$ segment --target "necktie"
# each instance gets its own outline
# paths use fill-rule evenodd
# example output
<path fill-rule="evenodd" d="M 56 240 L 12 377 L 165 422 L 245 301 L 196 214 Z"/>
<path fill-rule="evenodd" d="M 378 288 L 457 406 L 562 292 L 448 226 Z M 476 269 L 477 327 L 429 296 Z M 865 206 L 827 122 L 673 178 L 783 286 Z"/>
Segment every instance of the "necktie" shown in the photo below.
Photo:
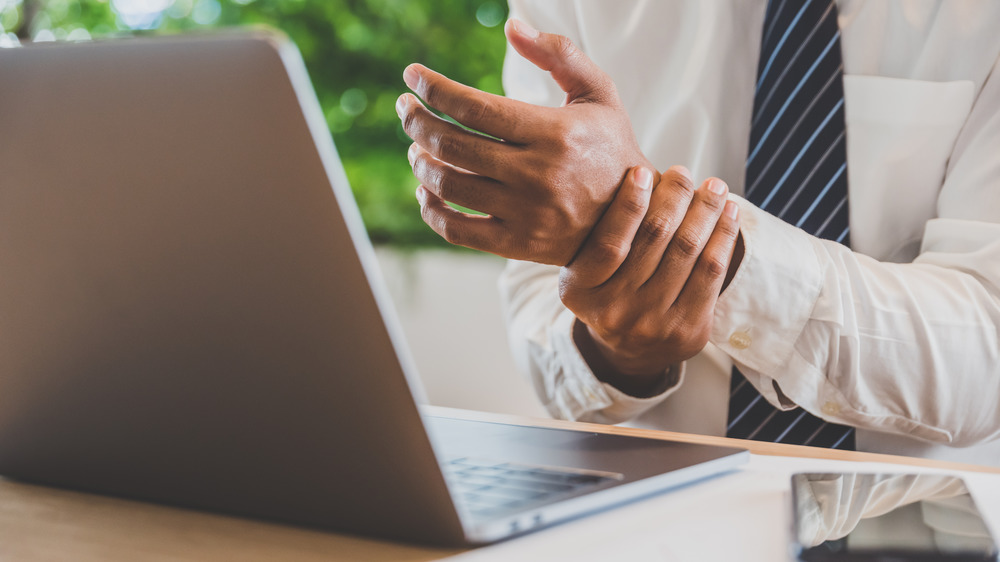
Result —
<path fill-rule="evenodd" d="M 765 15 L 746 169 L 746 198 L 764 210 L 814 235 L 849 245 L 843 83 L 843 74 L 836 6 L 833 0 L 770 0 Z M 769 404 L 734 366 L 731 387 L 727 436 L 750 439 L 854 450 L 854 428 L 827 423 L 800 408 L 782 412 Z"/>

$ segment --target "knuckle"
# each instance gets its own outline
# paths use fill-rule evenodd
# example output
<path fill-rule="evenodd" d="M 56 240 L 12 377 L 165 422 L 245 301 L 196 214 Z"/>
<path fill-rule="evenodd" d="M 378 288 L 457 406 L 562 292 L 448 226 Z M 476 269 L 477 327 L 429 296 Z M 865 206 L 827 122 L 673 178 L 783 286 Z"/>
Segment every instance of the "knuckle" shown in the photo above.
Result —
<path fill-rule="evenodd" d="M 437 156 L 446 161 L 452 159 L 455 155 L 459 153 L 460 147 L 459 141 L 453 136 L 449 134 L 444 133 L 433 136 L 432 145 Z"/>
<path fill-rule="evenodd" d="M 672 347 L 677 350 L 680 355 L 690 358 L 702 350 L 708 343 L 710 330 L 705 330 L 700 324 L 695 326 L 688 326 L 685 330 L 683 336 L 678 337 L 678 340 Z"/>
<path fill-rule="evenodd" d="M 593 142 L 594 138 L 594 132 L 590 123 L 582 120 L 573 120 L 562 125 L 562 135 L 565 141 L 570 147 L 575 148 L 584 144 Z"/>
<path fill-rule="evenodd" d="M 720 234 L 729 240 L 731 246 L 734 243 L 739 234 L 739 225 L 737 221 L 729 219 L 720 220 L 716 227 Z"/>
<path fill-rule="evenodd" d="M 701 321 L 700 317 L 693 317 L 685 312 L 674 316 L 670 329 L 669 346 L 682 355 L 690 357 L 702 350 L 709 341 L 711 324 Z"/>
<path fill-rule="evenodd" d="M 566 36 L 562 35 L 554 35 L 553 39 L 556 52 L 564 58 L 572 58 L 578 55 L 578 51 L 573 41 Z"/>
<path fill-rule="evenodd" d="M 693 197 L 695 190 L 694 182 L 688 177 L 682 174 L 675 172 L 670 172 L 669 177 L 669 181 L 674 190 L 679 192 L 688 198 Z"/>
<path fill-rule="evenodd" d="M 431 184 L 433 180 L 431 172 L 431 164 L 426 153 L 419 152 L 414 159 L 412 168 L 415 177 L 421 180 L 421 183 L 428 187 L 433 187 Z"/>
<path fill-rule="evenodd" d="M 447 201 L 452 201 L 455 196 L 456 186 L 456 181 L 455 172 L 451 169 L 442 167 L 435 170 L 432 175 L 431 182 L 436 191 L 438 196 Z"/>
<path fill-rule="evenodd" d="M 478 97 L 470 96 L 464 100 L 462 112 L 463 120 L 471 122 L 480 122 L 491 116 L 494 112 L 493 104 L 489 100 Z"/>
<path fill-rule="evenodd" d="M 429 205 L 421 205 L 420 212 L 422 220 L 436 232 L 440 235 L 441 233 L 438 227 L 436 219 L 436 215 Z"/>
<path fill-rule="evenodd" d="M 642 217 L 646 211 L 649 200 L 639 193 L 634 191 L 622 200 L 622 209 L 627 217 Z"/>
<path fill-rule="evenodd" d="M 695 257 L 700 253 L 701 245 L 701 241 L 697 235 L 689 231 L 681 231 L 674 237 L 673 242 L 675 248 L 684 258 L 691 258 Z"/>
<path fill-rule="evenodd" d="M 619 334 L 627 323 L 623 315 L 611 307 L 606 307 L 600 312 L 596 314 L 595 323 L 601 331 L 609 335 Z"/>
<path fill-rule="evenodd" d="M 416 110 L 410 108 L 405 112 L 402 123 L 404 131 L 413 139 L 419 131 L 419 125 L 420 125 Z"/>
<path fill-rule="evenodd" d="M 559 297 L 561 302 L 578 316 L 587 316 L 587 320 L 593 323 L 593 319 L 589 316 L 592 312 L 590 308 L 591 300 L 591 294 L 588 287 L 579 279 L 579 275 L 573 270 L 568 268 L 563 268 L 560 274 L 559 281 Z"/>
<path fill-rule="evenodd" d="M 441 93 L 441 90 L 439 86 L 435 81 L 431 80 L 421 79 L 419 86 L 420 86 L 419 91 L 420 95 L 424 100 L 427 103 L 432 106 L 438 101 Z"/>
<path fill-rule="evenodd" d="M 543 220 L 535 221 L 525 225 L 522 231 L 523 237 L 519 241 L 526 251 L 536 251 L 543 252 L 550 249 L 549 244 L 549 232 L 547 226 L 553 224 L 552 222 L 543 218 Z M 544 213 L 540 217 L 547 217 Z"/>
<path fill-rule="evenodd" d="M 740 222 L 738 219 L 734 219 L 728 216 L 723 216 L 719 221 L 716 227 L 721 233 L 730 238 L 735 239 L 740 233 Z"/>
<path fill-rule="evenodd" d="M 704 310 L 697 308 L 686 308 L 673 309 L 669 322 L 670 341 L 668 345 L 689 357 L 694 355 L 701 351 L 709 341 L 712 327 L 712 314 L 710 313 L 706 316 Z"/>
<path fill-rule="evenodd" d="M 649 321 L 642 323 L 637 326 L 637 333 L 633 335 L 634 339 L 646 348 L 653 347 L 663 342 L 662 326 L 655 322 Z"/>
<path fill-rule="evenodd" d="M 696 199 L 699 204 L 711 210 L 716 214 L 721 213 L 722 208 L 726 201 L 726 199 L 707 192 L 707 190 L 700 190 L 697 195 Z"/>
<path fill-rule="evenodd" d="M 713 279 L 720 278 L 728 272 L 729 261 L 726 257 L 718 255 L 704 256 L 704 268 L 708 276 Z"/>
<path fill-rule="evenodd" d="M 648 216 L 640 223 L 639 234 L 645 239 L 650 242 L 654 242 L 661 241 L 669 237 L 671 233 L 671 225 L 670 221 L 667 217 L 657 214 L 658 215 Z"/>
<path fill-rule="evenodd" d="M 630 248 L 628 242 L 622 239 L 607 238 L 598 242 L 594 247 L 594 261 L 598 263 L 617 263 L 625 259 L 629 252 Z"/>
<path fill-rule="evenodd" d="M 555 152 L 560 156 L 569 157 L 578 145 L 578 140 L 582 135 L 580 129 L 583 128 L 583 124 L 574 121 L 568 122 L 560 120 L 552 124 L 550 129 L 550 133 L 552 140 L 549 144 L 549 148 Z"/>
<path fill-rule="evenodd" d="M 464 233 L 460 225 L 443 219 L 440 224 L 440 230 L 439 232 L 444 239 L 448 242 L 455 245 L 462 245 L 465 238 Z"/>
<path fill-rule="evenodd" d="M 553 214 L 544 212 L 538 215 L 541 219 L 525 224 L 522 231 L 523 235 L 521 242 L 524 246 L 526 250 L 546 250 L 550 248 L 552 244 L 552 232 L 549 230 L 555 223 L 552 218 Z"/>
<path fill-rule="evenodd" d="M 678 314 L 674 313 L 672 308 L 672 313 L 668 315 L 663 324 L 664 344 L 669 346 L 674 349 L 679 349 L 683 346 L 684 338 L 685 320 Z"/>

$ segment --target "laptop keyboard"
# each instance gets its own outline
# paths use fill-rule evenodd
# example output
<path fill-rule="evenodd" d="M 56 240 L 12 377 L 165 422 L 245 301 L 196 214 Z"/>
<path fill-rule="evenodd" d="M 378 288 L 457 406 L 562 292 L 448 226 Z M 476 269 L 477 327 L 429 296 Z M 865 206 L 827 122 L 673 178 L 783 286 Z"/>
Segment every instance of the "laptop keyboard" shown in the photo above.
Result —
<path fill-rule="evenodd" d="M 442 467 L 454 499 L 473 516 L 488 517 L 518 510 L 537 503 L 549 503 L 558 498 L 573 495 L 582 489 L 596 486 L 605 482 L 617 480 L 613 475 L 604 475 L 579 471 L 562 470 L 550 467 L 541 467 L 466 457 L 447 461 Z"/>

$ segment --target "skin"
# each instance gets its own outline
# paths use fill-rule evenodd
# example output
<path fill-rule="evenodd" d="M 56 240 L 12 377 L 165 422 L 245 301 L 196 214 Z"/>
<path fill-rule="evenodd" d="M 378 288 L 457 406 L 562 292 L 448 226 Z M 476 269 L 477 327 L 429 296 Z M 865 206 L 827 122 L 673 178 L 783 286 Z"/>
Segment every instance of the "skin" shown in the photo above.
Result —
<path fill-rule="evenodd" d="M 628 174 L 614 200 L 573 261 L 560 271 L 560 299 L 579 319 L 573 335 L 581 351 L 599 378 L 630 394 L 638 396 L 650 395 L 663 385 L 663 374 L 669 367 L 697 354 L 708 341 L 716 301 L 726 281 L 739 233 L 738 206 L 725 198 L 729 188 L 719 178 L 710 178 L 696 189 L 686 168 L 675 166 L 663 173 L 658 184 L 652 189 L 652 172 L 638 167 Z"/>
<path fill-rule="evenodd" d="M 541 107 L 482 92 L 448 79 L 418 64 L 408 66 L 403 81 L 431 107 L 454 118 L 472 132 L 435 116 L 411 94 L 401 95 L 396 106 L 406 132 L 415 142 L 408 153 L 415 174 L 424 187 L 422 215 L 426 223 L 449 242 L 512 258 L 562 266 L 570 261 L 609 203 L 629 168 L 640 165 L 655 169 L 639 148 L 629 120 L 611 79 L 564 37 L 550 34 L 519 33 L 513 19 L 506 28 L 511 45 L 530 61 L 549 72 L 567 95 L 561 108 Z M 446 205 L 445 200 L 487 214 L 483 217 L 461 213 Z"/>
<path fill-rule="evenodd" d="M 404 72 L 404 81 L 429 106 L 453 118 L 460 126 L 435 116 L 412 94 L 401 95 L 396 106 L 405 131 L 415 140 L 407 156 L 421 185 L 416 192 L 424 222 L 449 242 L 511 258 L 561 266 L 560 299 L 579 319 L 573 337 L 597 376 L 630 394 L 643 395 L 662 385 L 666 367 L 694 356 L 706 344 L 716 299 L 742 259 L 735 204 L 726 202 L 727 186 L 713 177 L 696 190 L 686 169 L 673 167 L 661 176 L 638 147 L 634 132 L 611 79 L 565 37 L 539 32 L 514 19 L 505 28 L 509 42 L 525 58 L 549 73 L 567 95 L 561 108 L 545 108 L 481 92 L 413 63 Z M 451 202 L 485 214 L 473 216 L 450 207 Z"/>

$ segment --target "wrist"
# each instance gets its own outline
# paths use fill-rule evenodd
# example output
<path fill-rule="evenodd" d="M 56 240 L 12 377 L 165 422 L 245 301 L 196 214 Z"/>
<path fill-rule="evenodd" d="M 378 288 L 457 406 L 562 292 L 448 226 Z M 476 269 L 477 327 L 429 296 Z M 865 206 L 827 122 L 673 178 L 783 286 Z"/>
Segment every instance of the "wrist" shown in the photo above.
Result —
<path fill-rule="evenodd" d="M 597 379 L 613 386 L 624 393 L 637 398 L 647 398 L 659 394 L 676 383 L 675 376 L 670 373 L 670 364 L 646 359 L 626 358 L 616 351 L 588 326 L 577 318 L 573 327 L 573 338 L 579 351 Z"/>

